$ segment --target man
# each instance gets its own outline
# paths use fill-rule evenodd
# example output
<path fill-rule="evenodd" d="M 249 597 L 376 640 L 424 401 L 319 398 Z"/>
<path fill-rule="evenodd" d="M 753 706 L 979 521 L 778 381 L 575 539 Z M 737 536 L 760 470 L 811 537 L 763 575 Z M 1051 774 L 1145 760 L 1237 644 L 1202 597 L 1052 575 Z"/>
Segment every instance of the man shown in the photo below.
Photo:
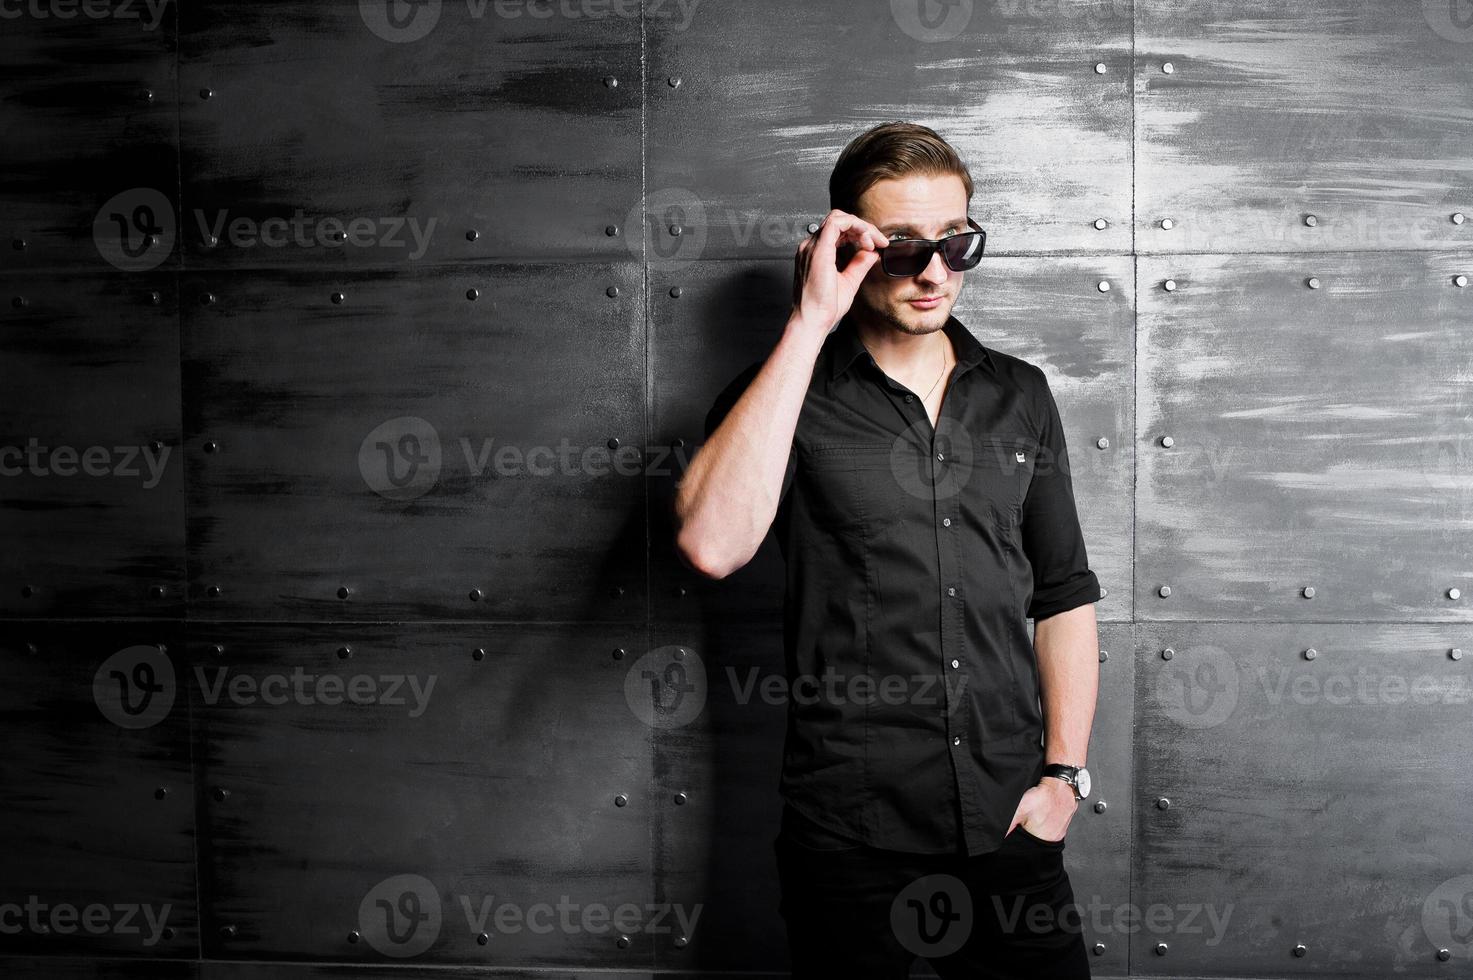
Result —
<path fill-rule="evenodd" d="M 739 375 L 718 398 L 707 420 L 707 438 L 680 481 L 675 502 L 678 552 L 691 568 L 718 580 L 749 562 L 773 523 L 788 567 L 784 630 L 790 697 L 782 779 L 783 819 L 775 850 L 795 977 L 904 978 L 917 955 L 924 955 L 942 977 L 1089 977 L 1080 918 L 1062 861 L 1066 830 L 1089 785 L 1084 764 L 1098 686 L 1097 579 L 1087 564 L 1057 407 L 1043 371 L 1022 359 L 982 346 L 950 313 L 986 236 L 968 217 L 972 178 L 950 145 L 925 126 L 889 122 L 860 135 L 843 151 L 830 178 L 831 212 L 795 256 L 794 308 L 774 352 Z M 1024 617 L 1036 620 L 1031 646 Z"/>

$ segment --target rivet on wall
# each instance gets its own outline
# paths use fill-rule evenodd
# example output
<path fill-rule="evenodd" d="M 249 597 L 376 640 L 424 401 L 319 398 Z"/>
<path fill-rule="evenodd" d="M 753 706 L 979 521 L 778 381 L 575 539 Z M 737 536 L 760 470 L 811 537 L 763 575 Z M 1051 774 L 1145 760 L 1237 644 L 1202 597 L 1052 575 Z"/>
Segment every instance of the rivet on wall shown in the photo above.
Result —
<path fill-rule="evenodd" d="M 1163 585 L 1158 590 L 1158 595 L 1163 598 L 1169 597 L 1172 593 L 1171 587 L 1168 585 Z"/>
<path fill-rule="evenodd" d="M 1096 442 L 1097 448 L 1104 450 L 1109 448 L 1110 443 L 1107 437 L 1099 437 Z"/>
<path fill-rule="evenodd" d="M 1102 217 L 1096 219 L 1093 223 L 1093 227 L 1098 230 L 1103 230 L 1109 228 L 1109 221 Z"/>
<path fill-rule="evenodd" d="M 1304 215 L 1303 220 L 1304 225 L 1310 227 L 1316 227 L 1318 224 L 1318 217 L 1313 213 Z"/>
<path fill-rule="evenodd" d="M 1172 448 L 1174 445 L 1174 438 L 1170 435 L 1164 435 L 1160 437 L 1159 443 L 1163 448 Z"/>
<path fill-rule="evenodd" d="M 1307 599 L 1311 599 L 1315 597 L 1316 591 L 1313 586 L 1306 586 L 1301 591 L 1302 596 Z"/>
<path fill-rule="evenodd" d="M 1462 273 L 1453 277 L 1453 284 L 1459 288 L 1463 288 L 1467 286 L 1468 282 L 1468 277 Z"/>
<path fill-rule="evenodd" d="M 1174 64 L 1168 61 L 1163 63 L 1161 67 L 1161 71 L 1166 74 L 1173 74 L 1175 70 Z"/>
<path fill-rule="evenodd" d="M 1174 649 L 1169 647 L 1161 649 L 1160 653 L 1161 659 L 1169 661 L 1174 657 Z"/>
<path fill-rule="evenodd" d="M 1293 949 L 1293 955 L 1296 957 L 1304 957 L 1307 953 L 1307 947 L 1302 943 L 1296 945 Z"/>
<path fill-rule="evenodd" d="M 1454 600 L 1458 600 L 1461 595 L 1460 589 L 1453 587 L 1448 589 L 1446 594 L 1449 599 Z"/>
<path fill-rule="evenodd" d="M 1097 285 L 1097 289 L 1102 293 L 1110 291 L 1111 286 L 1108 280 L 1100 280 Z"/>
<path fill-rule="evenodd" d="M 1094 72 L 1097 74 L 1104 74 L 1107 70 L 1107 65 L 1103 62 L 1097 62 L 1094 66 Z"/>
<path fill-rule="evenodd" d="M 1317 650 L 1313 648 L 1306 648 L 1302 654 L 1303 658 L 1307 661 L 1314 661 L 1317 657 Z"/>
<path fill-rule="evenodd" d="M 1319 289 L 1321 286 L 1321 280 L 1317 277 L 1309 277 L 1305 282 L 1306 286 L 1311 289 Z"/>
<path fill-rule="evenodd" d="M 1177 288 L 1177 282 L 1173 279 L 1166 279 L 1161 286 L 1166 292 L 1174 292 Z"/>
<path fill-rule="evenodd" d="M 1170 230 L 1174 227 L 1175 223 L 1173 219 L 1169 217 L 1163 217 L 1159 222 L 1159 226 L 1164 230 Z"/>
<path fill-rule="evenodd" d="M 1094 955 L 1099 956 L 1104 954 L 1106 950 L 1106 944 L 1102 943 L 1094 943 L 1093 950 Z"/>
<path fill-rule="evenodd" d="M 1449 658 L 1454 661 L 1460 661 L 1462 658 L 1462 652 L 1460 648 L 1453 648 L 1448 651 Z"/>

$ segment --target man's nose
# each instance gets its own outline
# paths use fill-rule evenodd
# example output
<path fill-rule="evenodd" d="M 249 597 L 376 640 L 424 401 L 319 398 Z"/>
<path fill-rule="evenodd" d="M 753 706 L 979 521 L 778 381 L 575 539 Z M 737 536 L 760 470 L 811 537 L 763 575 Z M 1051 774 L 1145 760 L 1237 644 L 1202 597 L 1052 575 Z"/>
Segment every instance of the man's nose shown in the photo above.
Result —
<path fill-rule="evenodd" d="M 946 265 L 940 251 L 935 251 L 920 277 L 925 281 L 939 285 L 945 283 L 949 276 L 949 269 Z"/>

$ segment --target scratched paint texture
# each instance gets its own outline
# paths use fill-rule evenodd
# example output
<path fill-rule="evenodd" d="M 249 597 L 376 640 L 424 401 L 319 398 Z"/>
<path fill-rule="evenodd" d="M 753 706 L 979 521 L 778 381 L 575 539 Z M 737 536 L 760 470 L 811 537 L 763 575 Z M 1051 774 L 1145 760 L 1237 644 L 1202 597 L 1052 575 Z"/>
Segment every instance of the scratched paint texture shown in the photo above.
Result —
<path fill-rule="evenodd" d="M 1454 626 L 1428 624 L 1138 623 L 1136 770 L 1138 798 L 1133 901 L 1142 908 L 1159 908 L 1172 930 L 1142 928 L 1132 936 L 1132 970 L 1151 976 L 1437 976 L 1459 965 L 1435 960 L 1436 949 L 1465 947 L 1468 837 L 1457 829 L 1473 797 L 1467 782 L 1466 748 L 1473 735 L 1473 681 L 1465 661 L 1452 661 L 1446 651 L 1466 640 Z M 1163 958 L 1152 951 L 1163 940 L 1170 948 Z M 1300 942 L 1308 948 L 1303 958 L 1292 955 Z"/>
<path fill-rule="evenodd" d="M 1420 252 L 1253 256 L 1217 255 L 1140 259 L 1137 617 L 1145 619 L 1470 621 L 1469 603 L 1449 599 L 1447 589 L 1473 590 L 1473 483 L 1468 466 L 1473 424 L 1468 405 L 1473 295 L 1452 282 L 1470 264 L 1468 253 Z"/>
<path fill-rule="evenodd" d="M 426 631 L 415 625 L 306 626 L 245 624 L 201 629 L 190 637 L 191 692 L 201 830 L 200 887 L 212 911 L 204 948 L 209 959 L 284 959 L 395 962 L 394 946 L 372 932 L 379 909 L 363 905 L 382 881 L 410 873 L 428 881 L 438 895 L 439 916 L 419 924 L 434 933 L 435 961 L 493 965 L 564 966 L 648 965 L 653 937 L 641 932 L 621 951 L 611 917 L 588 919 L 586 910 L 635 903 L 643 917 L 649 905 L 649 729 L 624 703 L 625 663 L 610 656 L 611 644 L 637 645 L 643 631 L 599 633 L 547 625 L 476 627 L 461 623 Z M 270 679 L 298 673 L 338 677 L 368 694 L 333 704 L 329 690 L 311 682 L 284 688 Z M 570 905 L 576 929 L 557 928 L 562 912 L 541 918 L 529 909 Z M 420 914 L 428 915 L 434 896 L 419 892 Z"/>
<path fill-rule="evenodd" d="M 1140 252 L 1384 251 L 1434 249 L 1469 243 L 1468 228 L 1451 223 L 1451 213 L 1469 210 L 1473 179 L 1468 147 L 1473 143 L 1473 23 L 1456 0 L 1393 2 L 1350 0 L 1192 2 L 1136 0 L 1135 134 L 1136 244 Z M 1176 227 L 1161 229 L 1163 217 L 1173 218 Z"/>

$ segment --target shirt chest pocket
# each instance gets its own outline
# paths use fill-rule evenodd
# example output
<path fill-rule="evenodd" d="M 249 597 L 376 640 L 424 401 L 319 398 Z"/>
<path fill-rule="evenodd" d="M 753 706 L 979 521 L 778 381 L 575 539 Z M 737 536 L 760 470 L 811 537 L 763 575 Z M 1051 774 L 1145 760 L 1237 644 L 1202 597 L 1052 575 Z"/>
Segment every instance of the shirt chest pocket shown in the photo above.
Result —
<path fill-rule="evenodd" d="M 1023 433 L 1007 433 L 974 437 L 968 445 L 957 447 L 958 480 L 962 485 L 959 492 L 966 506 L 974 509 L 976 518 L 993 520 L 1003 529 L 1011 529 L 1021 523 L 1023 504 L 1033 477 L 1037 442 Z"/>
<path fill-rule="evenodd" d="M 961 517 L 1005 527 L 1019 523 L 1023 503 L 1032 474 L 1036 443 L 1021 433 L 939 441 L 934 452 L 917 443 L 898 440 L 888 446 L 842 443 L 815 444 L 804 455 L 812 493 L 814 524 L 834 528 L 881 530 L 903 521 L 929 522 Z"/>
<path fill-rule="evenodd" d="M 811 521 L 814 525 L 825 529 L 858 531 L 875 524 L 883 510 L 882 488 L 875 485 L 886 478 L 888 466 L 882 471 L 880 454 L 871 446 L 843 443 L 813 445 L 800 458 L 801 478 L 808 484 Z"/>

